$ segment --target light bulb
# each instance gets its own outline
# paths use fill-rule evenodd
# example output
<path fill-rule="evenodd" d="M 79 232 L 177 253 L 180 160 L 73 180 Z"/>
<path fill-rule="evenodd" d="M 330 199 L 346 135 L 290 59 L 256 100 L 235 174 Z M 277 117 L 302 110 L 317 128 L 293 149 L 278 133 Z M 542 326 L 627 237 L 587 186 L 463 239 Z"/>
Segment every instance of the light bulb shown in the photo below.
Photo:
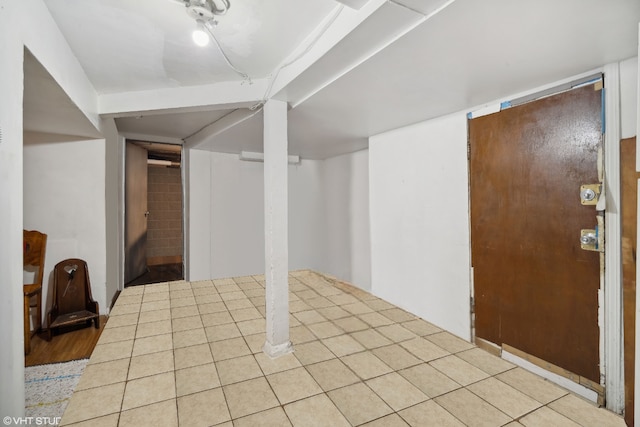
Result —
<path fill-rule="evenodd" d="M 203 23 L 199 21 L 196 28 L 192 34 L 192 38 L 195 44 L 202 47 L 209 45 L 210 37 Z"/>

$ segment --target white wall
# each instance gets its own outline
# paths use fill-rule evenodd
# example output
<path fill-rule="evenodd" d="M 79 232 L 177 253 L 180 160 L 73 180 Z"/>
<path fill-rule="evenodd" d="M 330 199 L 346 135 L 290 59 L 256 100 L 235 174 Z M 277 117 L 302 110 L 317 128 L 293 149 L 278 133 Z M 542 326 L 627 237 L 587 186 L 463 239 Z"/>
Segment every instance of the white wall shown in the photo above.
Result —
<path fill-rule="evenodd" d="M 637 131 L 637 105 L 638 83 L 638 58 L 636 57 L 620 62 L 621 110 L 621 138 L 623 139 L 635 136 Z"/>
<path fill-rule="evenodd" d="M 325 185 L 323 181 L 323 162 L 303 159 L 299 165 L 289 165 L 288 175 L 289 179 L 289 210 L 288 214 L 289 226 L 289 270 L 310 269 L 322 272 L 329 256 L 327 252 L 327 238 L 326 221 L 324 208 L 325 204 L 323 197 Z"/>
<path fill-rule="evenodd" d="M 99 304 L 101 313 L 107 313 L 106 273 L 105 170 L 105 140 L 97 140 L 31 144 L 25 139 L 24 152 L 24 188 L 23 192 L 24 214 L 24 228 L 41 231 L 48 235 L 46 261 L 43 282 L 43 319 L 52 302 L 53 267 L 59 262 L 68 258 L 80 258 L 87 261 L 93 297 Z"/>
<path fill-rule="evenodd" d="M 211 164 L 210 153 L 205 151 L 185 149 L 182 158 L 182 166 L 185 171 L 185 191 L 184 195 L 185 205 L 185 252 L 186 256 L 185 265 L 185 279 L 192 281 L 203 280 L 211 278 L 210 262 L 211 258 L 211 227 L 211 183 L 210 168 Z"/>
<path fill-rule="evenodd" d="M 21 285 L 22 281 L 22 226 L 23 220 L 22 191 L 22 121 L 23 47 L 20 37 L 21 32 L 15 22 L 19 19 L 21 10 L 17 2 L 1 2 L 0 7 L 0 94 L 0 178 L 0 259 L 0 326 L 0 379 L 0 413 L 4 416 L 24 416 L 24 366 L 23 343 L 23 305 Z"/>
<path fill-rule="evenodd" d="M 325 229 L 327 244 L 326 262 L 319 270 L 346 281 L 365 290 L 371 290 L 371 268 L 370 245 L 369 212 L 369 153 L 367 149 L 357 152 L 327 159 L 322 163 L 323 181 L 324 190 L 322 194 L 326 220 Z"/>
<path fill-rule="evenodd" d="M 17 1 L 4 1 L 0 2 L 0 113 L 0 128 L 2 135 L 0 146 L 0 206 L 0 266 L 0 343 L 0 413 L 4 416 L 20 416 L 24 414 L 24 372 L 22 298 L 20 286 L 22 275 L 23 183 L 22 138 L 23 53 L 25 45 L 49 72 L 77 106 L 81 109 L 92 123 L 97 124 L 99 120 L 97 114 L 97 96 L 89 81 L 49 13 L 43 0 Z"/>
<path fill-rule="evenodd" d="M 470 338 L 469 312 L 470 278 L 469 270 L 468 203 L 466 144 L 467 139 L 465 111 L 460 113 L 410 126 L 370 138 L 371 223 L 372 257 L 372 292 L 427 319 L 465 338 Z M 620 63 L 621 103 L 621 134 L 624 139 L 636 135 L 637 119 L 638 59 L 632 58 Z M 552 87 L 563 82 L 547 85 Z M 530 94 L 542 89 L 533 89 Z"/>
<path fill-rule="evenodd" d="M 370 265 L 368 187 L 368 151 L 364 150 L 356 153 L 344 155 L 322 161 L 304 160 L 298 165 L 289 165 L 289 268 L 293 270 L 309 268 L 326 273 L 365 289 L 370 289 Z M 188 245 L 189 251 L 187 273 L 190 280 L 264 273 L 264 250 L 263 163 L 239 161 L 237 155 L 194 150 L 188 152 L 188 188 L 189 224 Z"/>
<path fill-rule="evenodd" d="M 239 161 L 238 156 L 233 154 L 211 153 L 211 243 L 212 277 L 225 277 L 264 273 L 264 220 L 263 163 Z"/>
<path fill-rule="evenodd" d="M 469 222 L 466 114 L 459 113 L 370 137 L 369 156 L 370 186 L 372 289 L 373 293 L 465 339 L 470 339 Z"/>
<path fill-rule="evenodd" d="M 187 197 L 189 209 L 188 244 L 189 257 L 187 269 L 188 280 L 197 280 L 264 273 L 264 208 L 263 163 L 240 161 L 236 154 L 217 153 L 199 150 L 189 150 L 187 175 L 188 181 Z M 317 193 L 322 188 L 318 162 L 303 159 L 300 165 L 289 165 L 289 269 L 318 268 L 324 264 L 324 233 L 321 200 Z"/>

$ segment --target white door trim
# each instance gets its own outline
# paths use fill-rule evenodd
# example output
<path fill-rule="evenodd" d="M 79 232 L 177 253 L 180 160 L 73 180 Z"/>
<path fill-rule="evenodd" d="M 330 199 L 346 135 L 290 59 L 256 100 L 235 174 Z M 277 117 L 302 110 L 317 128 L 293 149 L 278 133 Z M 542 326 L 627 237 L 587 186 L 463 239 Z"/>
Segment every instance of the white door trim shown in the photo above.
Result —
<path fill-rule="evenodd" d="M 604 366 L 600 369 L 604 374 L 604 380 L 607 409 L 620 414 L 624 409 L 623 332 L 622 313 L 621 221 L 620 212 L 620 74 L 619 63 L 606 64 L 604 68 L 605 95 L 604 110 L 605 124 L 604 147 L 604 179 L 606 198 L 605 225 L 605 273 L 603 288 L 604 297 L 603 312 L 604 321 L 602 326 L 604 347 L 601 352 Z"/>

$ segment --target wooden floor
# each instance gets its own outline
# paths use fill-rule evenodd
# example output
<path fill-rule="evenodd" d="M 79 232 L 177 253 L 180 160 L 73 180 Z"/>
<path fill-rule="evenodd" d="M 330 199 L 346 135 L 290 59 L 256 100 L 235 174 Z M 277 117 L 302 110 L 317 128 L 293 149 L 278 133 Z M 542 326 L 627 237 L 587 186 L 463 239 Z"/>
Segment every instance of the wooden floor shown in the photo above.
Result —
<path fill-rule="evenodd" d="M 41 333 L 35 336 L 31 340 L 31 351 L 25 358 L 25 366 L 30 366 L 53 363 L 57 363 L 86 358 L 90 356 L 101 334 L 108 316 L 100 316 L 100 329 L 96 329 L 93 325 L 57 335 L 54 335 L 50 342 L 46 341 L 46 333 Z"/>
<path fill-rule="evenodd" d="M 107 320 L 107 316 L 100 316 L 100 329 L 95 329 L 93 325 L 53 336 L 51 342 L 46 342 L 46 333 L 41 333 L 31 338 L 31 351 L 25 358 L 25 366 L 30 366 L 71 361 L 90 357 Z M 182 263 L 151 266 L 147 273 L 126 286 L 181 280 L 183 277 Z"/>

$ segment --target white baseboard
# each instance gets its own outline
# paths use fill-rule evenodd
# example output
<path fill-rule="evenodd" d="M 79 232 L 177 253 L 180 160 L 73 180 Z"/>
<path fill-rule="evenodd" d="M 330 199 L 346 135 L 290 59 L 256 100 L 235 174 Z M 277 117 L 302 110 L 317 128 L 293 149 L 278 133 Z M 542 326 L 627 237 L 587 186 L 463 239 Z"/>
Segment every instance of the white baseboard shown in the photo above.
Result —
<path fill-rule="evenodd" d="M 558 385 L 567 389 L 584 398 L 597 404 L 598 402 L 598 393 L 571 380 L 540 367 L 530 362 L 503 349 L 502 352 L 502 358 L 540 376 Z"/>

